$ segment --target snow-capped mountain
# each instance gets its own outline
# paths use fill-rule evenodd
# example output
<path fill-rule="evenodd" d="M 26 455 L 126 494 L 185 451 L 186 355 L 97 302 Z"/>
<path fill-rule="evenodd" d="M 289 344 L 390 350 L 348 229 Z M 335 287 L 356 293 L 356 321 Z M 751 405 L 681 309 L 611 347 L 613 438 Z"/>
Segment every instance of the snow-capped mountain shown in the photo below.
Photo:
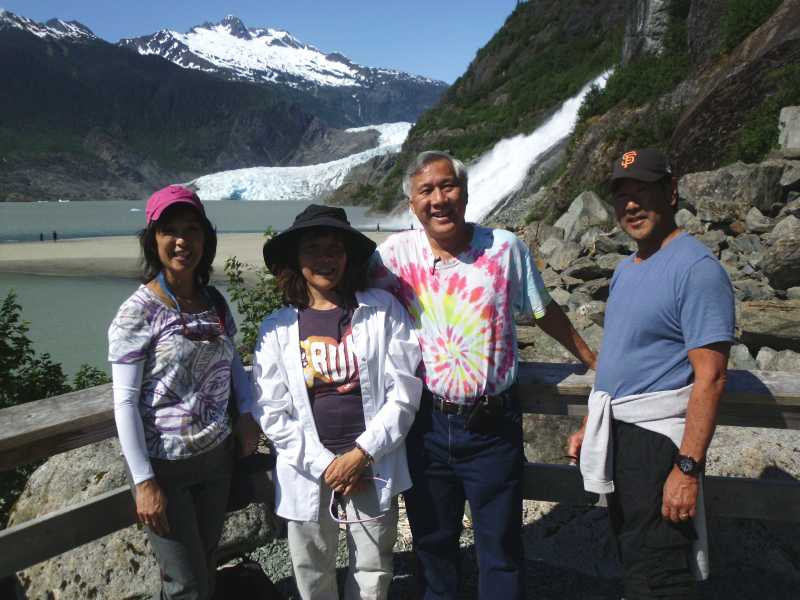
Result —
<path fill-rule="evenodd" d="M 98 39 L 91 30 L 77 21 L 64 21 L 60 19 L 51 19 L 44 23 L 39 23 L 25 17 L 0 9 L 0 29 L 9 28 L 14 28 L 29 32 L 40 38 L 65 39 L 76 41 Z"/>
<path fill-rule="evenodd" d="M 353 63 L 343 55 L 336 53 L 327 54 L 311 45 L 302 42 L 285 30 L 268 28 L 247 28 L 238 17 L 229 14 L 220 23 L 207 23 L 194 27 L 186 33 L 163 30 L 149 36 L 121 40 L 119 44 L 146 55 L 158 55 L 184 68 L 197 69 L 220 75 L 226 78 L 261 83 L 279 83 L 305 90 L 317 86 L 366 88 L 398 80 L 411 81 L 419 84 L 444 88 L 445 83 L 393 70 L 364 67 Z"/>

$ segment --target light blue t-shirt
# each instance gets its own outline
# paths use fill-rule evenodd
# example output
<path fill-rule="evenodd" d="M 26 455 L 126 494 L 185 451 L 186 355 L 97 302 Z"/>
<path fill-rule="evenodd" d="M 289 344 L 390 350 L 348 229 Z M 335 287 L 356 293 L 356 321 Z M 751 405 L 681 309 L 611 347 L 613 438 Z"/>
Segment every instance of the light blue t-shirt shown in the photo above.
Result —
<path fill-rule="evenodd" d="M 635 254 L 620 263 L 612 278 L 605 316 L 604 333 L 597 369 L 595 389 L 607 392 L 612 398 L 682 388 L 693 381 L 693 371 L 688 358 L 688 351 L 714 343 L 734 341 L 735 311 L 733 290 L 726 272 L 705 246 L 688 234 L 682 233 L 662 249 L 638 264 L 634 262 Z"/>

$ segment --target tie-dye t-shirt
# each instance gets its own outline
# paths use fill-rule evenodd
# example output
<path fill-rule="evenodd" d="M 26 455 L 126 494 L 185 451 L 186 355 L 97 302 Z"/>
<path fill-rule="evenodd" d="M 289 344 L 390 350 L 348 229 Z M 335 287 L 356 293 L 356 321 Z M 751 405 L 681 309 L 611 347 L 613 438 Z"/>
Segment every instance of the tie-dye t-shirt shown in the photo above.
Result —
<path fill-rule="evenodd" d="M 109 362 L 129 364 L 144 361 L 139 410 L 144 426 L 146 444 L 149 457 L 172 460 L 184 458 L 212 449 L 232 433 L 227 407 L 231 392 L 231 362 L 234 355 L 233 338 L 236 328 L 229 310 L 225 309 L 225 324 L 220 336 L 219 315 L 215 309 L 195 314 L 183 313 L 183 321 L 177 310 L 167 306 L 146 286 L 141 286 L 121 306 L 109 329 Z M 184 335 L 184 324 L 189 335 Z"/>
<path fill-rule="evenodd" d="M 510 232 L 473 225 L 474 231 L 470 248 L 452 260 L 434 262 L 434 256 L 424 230 L 412 230 L 390 236 L 377 250 L 371 273 L 374 285 L 391 291 L 409 312 L 419 339 L 423 355 L 422 380 L 431 391 L 454 401 L 463 402 L 484 394 L 496 394 L 508 388 L 516 380 L 518 356 L 514 316 L 523 314 L 541 317 L 550 298 L 526 245 Z"/>

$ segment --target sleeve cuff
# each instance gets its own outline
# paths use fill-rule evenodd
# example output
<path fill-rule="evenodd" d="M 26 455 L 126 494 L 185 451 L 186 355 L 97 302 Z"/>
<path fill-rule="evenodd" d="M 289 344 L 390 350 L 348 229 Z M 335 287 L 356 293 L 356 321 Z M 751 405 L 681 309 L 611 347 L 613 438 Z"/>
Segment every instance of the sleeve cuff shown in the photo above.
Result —
<path fill-rule="evenodd" d="M 320 479 L 327 468 L 336 457 L 337 456 L 325 448 L 323 448 L 321 453 L 310 463 L 310 474 L 317 479 Z"/>

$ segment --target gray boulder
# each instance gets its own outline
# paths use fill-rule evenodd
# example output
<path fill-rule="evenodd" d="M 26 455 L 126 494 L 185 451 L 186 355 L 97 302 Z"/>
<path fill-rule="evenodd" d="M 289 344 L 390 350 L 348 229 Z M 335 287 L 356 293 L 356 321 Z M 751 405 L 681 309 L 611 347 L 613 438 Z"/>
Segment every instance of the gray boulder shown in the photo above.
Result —
<path fill-rule="evenodd" d="M 542 279 L 547 289 L 557 288 L 562 284 L 562 280 L 561 276 L 552 269 L 548 268 L 541 272 Z"/>
<path fill-rule="evenodd" d="M 695 237 L 705 245 L 715 256 L 719 257 L 722 249 L 722 247 L 726 240 L 726 236 L 722 230 L 712 230 Z"/>
<path fill-rule="evenodd" d="M 605 229 L 612 229 L 614 222 L 614 216 L 612 211 L 593 191 L 585 191 L 575 198 L 567 211 L 555 222 L 555 226 L 564 230 L 564 239 L 576 242 L 580 240 L 582 235 L 593 225 Z"/>
<path fill-rule="evenodd" d="M 556 240 L 551 239 L 547 242 L 558 241 L 558 246 L 554 249 L 547 260 L 547 263 L 556 271 L 561 272 L 568 268 L 581 254 L 581 248 L 576 242 Z"/>
<path fill-rule="evenodd" d="M 800 353 L 800 301 L 794 300 L 778 301 L 774 300 L 743 302 L 739 304 L 738 324 L 741 342 L 752 348 L 766 346 L 779 350 L 792 350 Z"/>
<path fill-rule="evenodd" d="M 613 268 L 609 269 L 608 267 L 601 266 L 598 261 L 588 257 L 584 257 L 576 260 L 563 272 L 563 276 L 571 277 L 585 281 L 606 277 L 610 277 L 613 273 Z"/>
<path fill-rule="evenodd" d="M 582 248 L 591 254 L 595 254 L 596 243 L 597 239 L 604 233 L 599 227 L 591 227 L 585 232 L 584 232 L 580 238 L 579 243 Z"/>
<path fill-rule="evenodd" d="M 130 599 L 147 597 L 157 589 L 159 582 L 158 568 L 143 529 L 130 526 L 29 568 L 18 575 L 28 598 L 91 598 Z M 126 484 L 124 465 L 118 441 L 114 438 L 54 456 L 32 474 L 10 517 L 9 526 L 16 525 L 54 511 L 82 502 Z M 228 515 L 220 549 L 223 554 L 252 550 L 270 541 L 280 526 L 272 512 L 263 505 L 255 504 L 243 510 Z"/>
<path fill-rule="evenodd" d="M 603 301 L 607 300 L 609 293 L 610 279 L 605 278 L 588 281 L 576 287 L 574 293 L 579 294 L 586 294 L 594 300 L 599 300 Z"/>
<path fill-rule="evenodd" d="M 612 232 L 598 236 L 594 243 L 594 251 L 599 254 L 606 254 L 615 253 L 627 255 L 636 250 L 636 244 L 629 236 L 619 229 L 614 229 Z"/>
<path fill-rule="evenodd" d="M 747 256 L 758 252 L 762 249 L 763 245 L 759 236 L 752 234 L 744 234 L 733 237 L 733 236 L 727 238 L 727 247 L 734 252 L 738 254 Z"/>
<path fill-rule="evenodd" d="M 775 291 L 767 284 L 762 281 L 757 281 L 753 279 L 740 279 L 733 282 L 733 293 L 736 295 L 736 299 L 742 302 L 749 300 L 772 300 L 775 296 Z"/>
<path fill-rule="evenodd" d="M 800 106 L 790 106 L 782 108 L 779 119 L 779 147 L 783 156 L 787 158 L 800 158 Z"/>
<path fill-rule="evenodd" d="M 682 229 L 693 235 L 697 235 L 703 233 L 705 229 L 701 220 L 696 215 L 684 208 L 682 208 L 676 212 L 675 217 L 676 224 Z"/>
<path fill-rule="evenodd" d="M 596 261 L 599 267 L 612 274 L 617 267 L 626 257 L 620 254 L 610 253 L 597 257 Z"/>
<path fill-rule="evenodd" d="M 760 234 L 769 232 L 773 226 L 773 221 L 767 217 L 765 217 L 759 209 L 753 206 L 747 213 L 745 217 L 745 223 L 748 232 Z"/>
<path fill-rule="evenodd" d="M 790 350 L 777 351 L 768 347 L 764 347 L 759 350 L 756 358 L 758 369 L 768 371 L 800 372 L 800 353 L 794 352 Z"/>
<path fill-rule="evenodd" d="M 571 294 L 567 291 L 562 288 L 556 288 L 549 292 L 552 300 L 556 302 L 559 306 L 565 306 L 568 304 Z"/>
<path fill-rule="evenodd" d="M 741 279 L 732 282 L 736 299 L 740 301 L 759 300 L 770 300 L 776 297 L 775 291 L 766 282 L 750 279 Z"/>
<path fill-rule="evenodd" d="M 538 249 L 538 256 L 547 262 L 556 251 L 562 248 L 564 244 L 563 240 L 552 237 L 540 242 Z"/>
<path fill-rule="evenodd" d="M 539 249 L 542 243 L 551 238 L 559 239 L 563 239 L 564 232 L 560 229 L 543 222 L 534 221 L 526 226 L 521 235 L 522 240 L 527 244 L 536 257 L 539 253 Z"/>
<path fill-rule="evenodd" d="M 750 353 L 749 349 L 744 344 L 736 344 L 731 347 L 728 364 L 728 369 L 751 370 L 756 370 L 759 368 L 757 363 Z"/>
<path fill-rule="evenodd" d="M 701 172 L 684 175 L 679 182 L 679 195 L 687 201 L 696 211 L 697 217 L 702 221 L 716 223 L 727 223 L 745 219 L 750 208 L 755 207 L 764 212 L 768 212 L 772 205 L 783 200 L 783 190 L 780 183 L 785 167 L 785 161 L 768 161 L 764 163 L 751 165 L 738 162 L 714 171 Z"/>
<path fill-rule="evenodd" d="M 786 290 L 787 298 L 787 299 L 792 300 L 800 300 L 800 287 L 793 287 Z"/>
<path fill-rule="evenodd" d="M 777 223 L 769 237 L 772 242 L 772 246 L 761 261 L 760 266 L 765 276 L 769 279 L 770 283 L 774 288 L 783 290 L 800 285 L 800 219 L 791 215 Z"/>
<path fill-rule="evenodd" d="M 578 307 L 574 314 L 576 325 L 579 329 L 584 329 L 594 324 L 598 325 L 602 327 L 604 323 L 604 316 L 606 307 L 606 303 L 601 301 L 592 301 Z"/>

